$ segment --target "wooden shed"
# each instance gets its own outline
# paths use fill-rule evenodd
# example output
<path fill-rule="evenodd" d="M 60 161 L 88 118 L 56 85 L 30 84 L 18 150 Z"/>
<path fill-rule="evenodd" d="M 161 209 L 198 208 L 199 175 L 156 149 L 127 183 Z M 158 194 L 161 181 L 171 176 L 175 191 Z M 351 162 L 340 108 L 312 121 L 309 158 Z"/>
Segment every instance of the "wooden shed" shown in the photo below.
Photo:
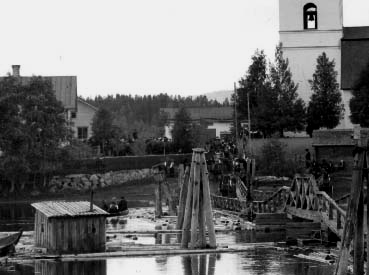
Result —
<path fill-rule="evenodd" d="M 105 226 L 108 213 L 94 205 L 91 212 L 90 202 L 86 201 L 69 202 L 63 201 L 46 201 L 30 204 L 36 209 L 35 218 L 35 225 L 34 229 L 35 245 L 38 247 L 45 247 L 49 253 L 80 253 L 105 252 L 106 235 Z"/>

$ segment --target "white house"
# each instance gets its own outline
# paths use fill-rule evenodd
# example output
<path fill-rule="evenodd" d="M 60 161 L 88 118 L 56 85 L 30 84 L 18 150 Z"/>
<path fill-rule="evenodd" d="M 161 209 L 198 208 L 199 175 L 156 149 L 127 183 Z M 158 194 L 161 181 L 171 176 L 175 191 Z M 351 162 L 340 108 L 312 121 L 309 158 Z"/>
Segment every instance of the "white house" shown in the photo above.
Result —
<path fill-rule="evenodd" d="M 74 133 L 74 137 L 79 139 L 80 140 L 84 141 L 88 139 L 92 136 L 92 120 L 95 114 L 98 109 L 85 101 L 79 98 L 77 100 L 77 108 L 76 112 L 72 112 L 71 115 L 71 123 L 72 129 Z"/>
<path fill-rule="evenodd" d="M 348 129 L 353 127 L 349 117 L 350 114 L 349 103 L 353 86 L 365 64 L 369 61 L 369 27 L 343 27 L 343 7 L 342 0 L 279 0 L 279 27 L 280 41 L 283 47 L 284 57 L 288 58 L 294 81 L 299 85 L 298 94 L 307 103 L 312 93 L 308 80 L 311 79 L 316 67 L 316 61 L 318 56 L 325 52 L 330 60 L 335 60 L 336 66 L 335 68 L 338 73 L 337 80 L 340 85 L 341 94 L 345 109 L 345 115 L 338 128 Z"/>

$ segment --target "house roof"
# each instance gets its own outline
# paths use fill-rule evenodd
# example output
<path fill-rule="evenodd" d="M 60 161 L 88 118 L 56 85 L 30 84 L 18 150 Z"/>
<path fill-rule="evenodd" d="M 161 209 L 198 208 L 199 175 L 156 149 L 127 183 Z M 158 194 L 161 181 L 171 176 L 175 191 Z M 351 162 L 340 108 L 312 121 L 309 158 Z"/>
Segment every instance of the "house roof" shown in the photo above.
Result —
<path fill-rule="evenodd" d="M 94 205 L 92 213 L 90 210 L 90 202 L 86 201 L 77 201 L 73 202 L 61 201 L 45 201 L 31 204 L 34 208 L 41 212 L 49 218 L 56 217 L 74 217 L 97 216 L 106 216 L 109 214 L 100 208 Z"/>
<path fill-rule="evenodd" d="M 76 110 L 77 108 L 77 76 L 42 76 L 43 79 L 50 80 L 54 89 L 56 98 L 60 101 L 65 109 L 69 109 Z M 19 78 L 23 84 L 27 84 L 32 77 L 26 76 L 20 76 Z M 4 77 L 0 77 L 0 81 L 1 79 Z"/>
<path fill-rule="evenodd" d="M 185 108 L 192 120 L 198 120 L 202 119 L 213 120 L 232 120 L 233 118 L 233 113 L 234 111 L 232 107 L 188 107 L 190 108 Z M 161 108 L 160 110 L 168 115 L 168 119 L 170 120 L 174 120 L 175 118 L 176 113 L 178 112 L 179 108 Z"/>
<path fill-rule="evenodd" d="M 343 37 L 341 41 L 341 89 L 346 90 L 352 90 L 361 73 L 361 72 L 369 61 L 369 26 L 365 27 L 345 27 L 343 31 Z"/>
<path fill-rule="evenodd" d="M 98 108 L 90 104 L 84 100 L 80 98 L 77 99 L 78 102 L 83 104 L 87 106 L 95 111 L 99 110 L 98 109 Z"/>

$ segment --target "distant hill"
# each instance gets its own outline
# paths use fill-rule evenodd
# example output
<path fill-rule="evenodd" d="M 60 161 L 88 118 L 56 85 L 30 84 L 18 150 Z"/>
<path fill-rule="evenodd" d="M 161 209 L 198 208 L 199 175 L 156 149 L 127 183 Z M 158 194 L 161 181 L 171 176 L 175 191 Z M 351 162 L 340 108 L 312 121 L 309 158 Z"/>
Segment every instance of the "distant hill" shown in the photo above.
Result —
<path fill-rule="evenodd" d="M 233 91 L 229 90 L 228 91 L 224 90 L 225 91 L 217 91 L 209 93 L 203 94 L 210 100 L 216 100 L 220 103 L 224 103 L 223 102 L 227 97 L 230 101 Z"/>

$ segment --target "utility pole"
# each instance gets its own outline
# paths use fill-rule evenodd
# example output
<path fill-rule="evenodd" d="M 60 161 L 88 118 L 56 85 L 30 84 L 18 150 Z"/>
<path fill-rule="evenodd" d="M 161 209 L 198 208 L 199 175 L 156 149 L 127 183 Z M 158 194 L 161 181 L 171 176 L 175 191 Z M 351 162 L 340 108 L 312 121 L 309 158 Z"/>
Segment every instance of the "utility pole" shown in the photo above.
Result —
<path fill-rule="evenodd" d="M 249 153 L 251 154 L 252 150 L 251 141 L 251 125 L 250 112 L 249 95 L 249 91 L 247 91 L 247 97 L 248 113 L 248 124 L 249 140 L 249 151 L 250 149 Z"/>
<path fill-rule="evenodd" d="M 236 140 L 236 145 L 238 145 L 238 128 L 237 111 L 237 91 L 236 84 L 234 81 L 234 102 L 235 118 L 235 131 L 236 137 L 235 142 Z"/>

